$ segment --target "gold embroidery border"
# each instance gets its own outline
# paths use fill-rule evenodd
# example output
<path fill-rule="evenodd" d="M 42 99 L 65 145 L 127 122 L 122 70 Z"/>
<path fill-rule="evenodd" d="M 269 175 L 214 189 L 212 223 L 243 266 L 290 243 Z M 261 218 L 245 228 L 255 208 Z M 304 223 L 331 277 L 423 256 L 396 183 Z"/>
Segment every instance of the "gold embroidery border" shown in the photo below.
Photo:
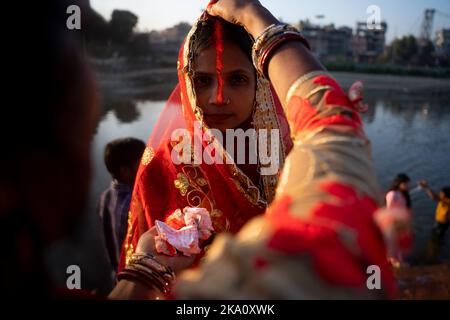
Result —
<path fill-rule="evenodd" d="M 145 150 L 141 159 L 141 163 L 143 166 L 147 166 L 151 162 L 154 157 L 154 151 L 152 147 L 147 146 L 145 149 Z"/>

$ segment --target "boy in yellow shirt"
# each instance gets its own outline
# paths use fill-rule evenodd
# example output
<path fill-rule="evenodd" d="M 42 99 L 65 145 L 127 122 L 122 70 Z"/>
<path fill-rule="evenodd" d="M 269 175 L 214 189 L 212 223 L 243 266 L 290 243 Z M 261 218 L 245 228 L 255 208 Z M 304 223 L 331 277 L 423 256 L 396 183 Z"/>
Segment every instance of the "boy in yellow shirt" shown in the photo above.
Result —
<path fill-rule="evenodd" d="M 446 232 L 450 225 L 450 187 L 445 187 L 437 194 L 431 189 L 426 181 L 420 181 L 419 184 L 426 192 L 430 198 L 438 203 L 436 210 L 436 217 L 435 217 L 437 225 L 434 229 L 434 233 L 440 241 L 442 240 Z"/>

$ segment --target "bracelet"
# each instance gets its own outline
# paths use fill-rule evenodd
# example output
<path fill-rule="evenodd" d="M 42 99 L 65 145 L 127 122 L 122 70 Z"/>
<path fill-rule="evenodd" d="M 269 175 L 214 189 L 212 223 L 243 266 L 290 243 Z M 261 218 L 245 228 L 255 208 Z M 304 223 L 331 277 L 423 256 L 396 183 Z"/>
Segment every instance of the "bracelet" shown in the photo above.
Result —
<path fill-rule="evenodd" d="M 160 275 L 167 281 L 171 282 L 175 280 L 175 274 L 173 270 L 169 266 L 165 266 L 160 263 L 155 259 L 153 255 L 149 254 L 132 254 L 134 255 L 130 258 L 129 265 L 141 265 L 147 267 L 156 273 Z"/>
<path fill-rule="evenodd" d="M 304 39 L 299 33 L 291 32 L 286 32 L 278 37 L 272 42 L 267 47 L 263 52 L 259 60 L 260 70 L 262 70 L 262 74 L 267 78 L 269 78 L 268 73 L 268 67 L 269 63 L 268 63 L 273 55 L 281 46 L 287 42 L 294 41 L 301 41 Z"/>
<path fill-rule="evenodd" d="M 160 291 L 164 295 L 169 293 L 171 285 L 175 279 L 175 273 L 171 268 L 160 263 L 150 254 L 133 254 L 126 267 L 117 277 L 119 281 L 123 279 L 127 280 L 136 281 L 146 286 L 151 290 L 156 289 Z"/>
<path fill-rule="evenodd" d="M 156 277 L 150 273 L 134 266 L 132 266 L 124 269 L 118 276 L 119 281 L 123 279 L 141 283 L 147 287 L 152 290 L 156 289 L 165 295 L 169 292 L 169 283 L 163 283 Z"/>
<path fill-rule="evenodd" d="M 124 269 L 119 273 L 117 277 L 118 281 L 125 280 L 131 281 L 133 282 L 137 282 L 145 286 L 149 289 L 152 290 L 156 289 L 160 291 L 161 291 L 153 282 L 148 280 L 146 277 L 135 271 L 130 269 Z"/>
<path fill-rule="evenodd" d="M 266 28 L 262 33 L 255 41 L 252 51 L 252 57 L 254 65 L 259 74 L 267 78 L 268 78 L 268 62 L 275 51 L 283 44 L 290 41 L 300 41 L 304 46 L 310 50 L 310 46 L 308 42 L 295 27 L 285 24 L 281 24 L 275 25 L 275 24 Z"/>
<path fill-rule="evenodd" d="M 140 265 L 131 265 L 126 268 L 127 271 L 131 271 L 137 274 L 158 289 L 161 293 L 166 294 L 169 292 L 170 283 L 161 278 L 158 274 L 156 274 L 147 268 L 144 267 Z"/>

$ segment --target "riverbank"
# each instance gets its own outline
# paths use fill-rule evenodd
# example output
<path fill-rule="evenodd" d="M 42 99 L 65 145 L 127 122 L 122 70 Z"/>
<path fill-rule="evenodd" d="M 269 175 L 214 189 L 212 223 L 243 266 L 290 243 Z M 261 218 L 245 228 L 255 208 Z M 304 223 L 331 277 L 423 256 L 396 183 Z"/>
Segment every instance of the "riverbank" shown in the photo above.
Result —
<path fill-rule="evenodd" d="M 344 88 L 349 88 L 354 82 L 359 80 L 363 81 L 365 88 L 365 92 L 369 95 L 374 95 L 382 93 L 386 96 L 398 95 L 417 96 L 423 95 L 432 96 L 450 96 L 450 79 L 405 76 L 385 75 L 364 74 L 360 73 L 336 72 L 331 73 L 341 85 Z"/>
<path fill-rule="evenodd" d="M 109 97 L 127 98 L 147 100 L 165 100 L 170 94 L 178 81 L 175 67 L 157 68 L 151 68 L 144 64 L 130 64 L 122 60 L 117 61 L 91 60 L 91 63 L 95 71 L 102 95 Z M 344 72 L 330 72 L 345 89 L 349 88 L 355 81 L 360 80 L 364 82 L 366 96 L 373 96 L 381 94 L 385 96 L 401 95 L 414 96 L 426 95 L 429 96 L 445 96 L 450 97 L 450 79 L 442 78 L 433 78 L 421 77 L 371 74 Z"/>

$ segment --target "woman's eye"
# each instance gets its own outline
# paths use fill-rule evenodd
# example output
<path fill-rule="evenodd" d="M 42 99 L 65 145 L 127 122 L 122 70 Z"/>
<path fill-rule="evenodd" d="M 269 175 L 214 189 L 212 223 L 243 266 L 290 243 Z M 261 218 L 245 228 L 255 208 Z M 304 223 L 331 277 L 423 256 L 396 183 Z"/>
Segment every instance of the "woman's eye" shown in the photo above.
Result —
<path fill-rule="evenodd" d="M 195 86 L 202 87 L 206 87 L 210 85 L 211 83 L 211 78 L 207 76 L 197 76 L 194 78 Z"/>
<path fill-rule="evenodd" d="M 233 85 L 240 85 L 247 84 L 248 81 L 246 76 L 237 74 L 236 75 L 232 75 L 230 80 Z"/>

